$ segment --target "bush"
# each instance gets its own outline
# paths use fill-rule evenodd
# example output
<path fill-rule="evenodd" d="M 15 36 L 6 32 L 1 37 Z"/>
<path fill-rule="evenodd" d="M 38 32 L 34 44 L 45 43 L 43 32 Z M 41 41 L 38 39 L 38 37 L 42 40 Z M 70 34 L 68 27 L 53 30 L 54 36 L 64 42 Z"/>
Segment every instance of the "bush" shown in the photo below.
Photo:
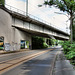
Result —
<path fill-rule="evenodd" d="M 71 47 L 70 41 L 64 41 L 66 42 L 62 42 L 62 46 L 65 54 L 66 54 L 70 51 L 69 50 Z"/>
<path fill-rule="evenodd" d="M 71 60 L 71 62 L 74 66 L 75 64 L 75 42 L 72 43 L 72 44 L 68 41 L 63 42 L 61 43 L 63 48 L 63 50 L 65 54 L 65 55 L 67 58 L 67 59 Z"/>
<path fill-rule="evenodd" d="M 73 51 L 69 51 L 67 55 L 66 54 L 67 59 L 74 60 L 75 60 L 75 52 Z"/>
<path fill-rule="evenodd" d="M 43 43 L 43 48 L 48 48 L 48 45 L 45 43 Z"/>
<path fill-rule="evenodd" d="M 48 47 L 46 43 L 44 42 L 44 38 L 36 36 L 33 36 L 32 39 L 32 49 L 40 49 L 47 48 Z"/>

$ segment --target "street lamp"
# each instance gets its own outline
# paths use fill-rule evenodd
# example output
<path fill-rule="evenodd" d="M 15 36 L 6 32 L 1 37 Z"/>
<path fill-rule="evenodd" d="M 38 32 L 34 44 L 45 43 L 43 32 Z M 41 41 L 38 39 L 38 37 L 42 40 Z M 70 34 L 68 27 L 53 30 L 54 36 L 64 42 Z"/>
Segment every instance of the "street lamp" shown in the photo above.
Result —
<path fill-rule="evenodd" d="M 28 0 L 26 0 L 26 16 L 28 16 Z"/>

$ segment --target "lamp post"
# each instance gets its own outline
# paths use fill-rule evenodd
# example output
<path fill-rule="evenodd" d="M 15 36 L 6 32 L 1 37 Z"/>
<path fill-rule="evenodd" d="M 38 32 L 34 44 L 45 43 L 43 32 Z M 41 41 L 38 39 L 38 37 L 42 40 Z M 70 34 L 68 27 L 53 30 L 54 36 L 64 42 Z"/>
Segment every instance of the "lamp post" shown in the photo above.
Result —
<path fill-rule="evenodd" d="M 28 0 L 26 0 L 26 16 L 28 16 Z"/>

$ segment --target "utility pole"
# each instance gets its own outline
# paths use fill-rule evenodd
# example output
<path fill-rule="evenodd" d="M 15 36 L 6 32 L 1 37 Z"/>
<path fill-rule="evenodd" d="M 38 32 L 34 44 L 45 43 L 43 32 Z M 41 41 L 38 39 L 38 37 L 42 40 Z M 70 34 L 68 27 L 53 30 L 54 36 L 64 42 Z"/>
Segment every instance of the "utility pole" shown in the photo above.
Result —
<path fill-rule="evenodd" d="M 26 16 L 28 16 L 28 0 L 26 0 Z"/>

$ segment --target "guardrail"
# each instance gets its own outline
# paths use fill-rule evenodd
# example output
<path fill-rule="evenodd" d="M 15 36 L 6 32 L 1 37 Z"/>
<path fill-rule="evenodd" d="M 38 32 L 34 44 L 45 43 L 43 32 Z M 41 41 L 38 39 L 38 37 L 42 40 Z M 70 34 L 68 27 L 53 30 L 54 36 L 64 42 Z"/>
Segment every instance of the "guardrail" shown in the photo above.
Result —
<path fill-rule="evenodd" d="M 63 29 L 52 24 L 48 22 L 37 17 L 33 15 L 28 13 L 27 16 L 28 16 L 34 19 L 46 24 L 55 28 L 61 31 L 64 31 Z M 5 4 L 5 7 L 10 10 L 21 14 L 26 16 L 26 12 L 23 11 L 19 9 L 9 5 Z M 67 31 L 65 31 L 65 32 L 66 32 Z"/>

